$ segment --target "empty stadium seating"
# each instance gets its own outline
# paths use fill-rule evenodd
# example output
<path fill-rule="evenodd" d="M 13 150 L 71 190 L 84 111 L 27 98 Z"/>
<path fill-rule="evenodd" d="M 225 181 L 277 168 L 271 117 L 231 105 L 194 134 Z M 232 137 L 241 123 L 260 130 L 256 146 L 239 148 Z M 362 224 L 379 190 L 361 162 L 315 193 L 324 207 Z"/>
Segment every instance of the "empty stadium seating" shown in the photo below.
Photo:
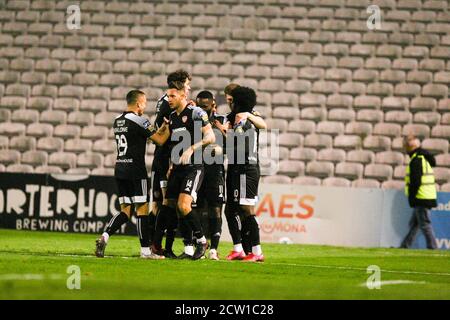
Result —
<path fill-rule="evenodd" d="M 413 132 L 423 138 L 423 146 L 437 157 L 436 179 L 443 191 L 450 190 L 450 96 L 450 3 L 445 0 L 386 1 L 376 0 L 369 2 L 379 5 L 383 13 L 382 30 L 367 31 L 367 1 L 232 0 L 142 1 L 81 1 L 82 29 L 69 30 L 65 24 L 66 1 L 6 0 L 0 11 L 0 171 L 113 175 L 116 148 L 111 128 L 112 121 L 124 108 L 124 96 L 131 88 L 140 88 L 148 94 L 147 116 L 154 118 L 156 100 L 163 93 L 167 73 L 182 67 L 193 73 L 193 92 L 203 89 L 211 90 L 223 104 L 223 87 L 231 81 L 254 87 L 258 94 L 258 110 L 266 120 L 269 129 L 279 129 L 280 156 L 279 171 L 271 177 L 264 177 L 264 182 L 335 186 L 401 188 L 407 158 L 402 149 L 402 136 Z M 152 159 L 154 146 L 147 151 L 147 161 Z M 219 111 L 226 112 L 228 107 L 221 104 Z"/>

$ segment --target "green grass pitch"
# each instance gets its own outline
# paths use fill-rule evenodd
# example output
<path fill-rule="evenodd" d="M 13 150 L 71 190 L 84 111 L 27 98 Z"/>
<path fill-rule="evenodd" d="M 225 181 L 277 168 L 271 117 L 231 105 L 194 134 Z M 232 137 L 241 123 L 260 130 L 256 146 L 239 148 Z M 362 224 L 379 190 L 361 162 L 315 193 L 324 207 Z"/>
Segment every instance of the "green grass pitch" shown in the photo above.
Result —
<path fill-rule="evenodd" d="M 311 245 L 262 244 L 267 262 L 257 263 L 201 260 L 197 261 L 155 260 L 145 260 L 138 258 L 139 244 L 137 237 L 114 236 L 110 239 L 106 252 L 107 257 L 100 259 L 93 257 L 95 235 L 20 231 L 0 229 L 0 299 L 151 299 L 166 300 L 202 299 L 211 300 L 244 299 L 259 300 L 274 299 L 450 299 L 450 251 L 351 248 Z M 66 285 L 69 274 L 66 269 L 72 265 L 79 266 L 81 273 L 81 289 L 69 290 Z M 376 265 L 380 268 L 381 289 L 367 289 L 366 281 L 372 273 L 366 273 L 369 265 Z M 219 250 L 222 260 L 231 247 L 231 243 L 221 243 Z M 181 241 L 177 239 L 175 246 L 175 253 L 182 253 Z"/>

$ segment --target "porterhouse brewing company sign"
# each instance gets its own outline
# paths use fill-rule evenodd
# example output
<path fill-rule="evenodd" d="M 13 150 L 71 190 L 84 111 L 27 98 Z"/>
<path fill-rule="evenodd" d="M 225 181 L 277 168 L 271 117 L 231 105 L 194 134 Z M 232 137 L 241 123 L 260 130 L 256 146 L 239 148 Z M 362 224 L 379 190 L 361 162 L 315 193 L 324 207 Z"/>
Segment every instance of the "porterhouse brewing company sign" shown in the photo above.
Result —
<path fill-rule="evenodd" d="M 119 205 L 114 177 L 92 176 L 82 176 L 34 174 L 0 173 L 0 228 L 7 228 L 21 230 L 56 231 L 68 232 L 97 233 L 102 231 L 113 215 L 119 212 Z M 134 216 L 132 222 L 125 225 L 117 233 L 128 234 L 135 234 Z"/>

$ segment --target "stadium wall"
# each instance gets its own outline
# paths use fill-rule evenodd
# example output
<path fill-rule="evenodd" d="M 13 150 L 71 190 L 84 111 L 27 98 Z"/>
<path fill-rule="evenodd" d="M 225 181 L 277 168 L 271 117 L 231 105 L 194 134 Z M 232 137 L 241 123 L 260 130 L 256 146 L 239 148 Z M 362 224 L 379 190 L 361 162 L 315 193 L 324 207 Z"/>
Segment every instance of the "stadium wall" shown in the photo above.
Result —
<path fill-rule="evenodd" d="M 260 185 L 260 200 L 257 206 L 257 213 L 261 230 L 262 242 L 296 243 L 367 247 L 397 247 L 408 230 L 408 222 L 411 216 L 411 210 L 402 191 L 364 188 L 348 188 L 271 184 Z M 119 211 L 114 178 L 99 176 L 0 173 L 0 228 L 8 228 L 22 230 L 37 230 L 86 233 L 100 233 L 111 217 Z M 450 193 L 440 192 L 438 196 L 438 207 L 432 211 L 432 221 L 440 249 L 450 249 Z M 118 232 L 124 234 L 135 234 L 135 219 L 130 223 Z M 424 240 L 420 235 L 415 244 L 415 248 L 425 248 Z M 223 240 L 231 240 L 225 222 L 223 228 Z"/>

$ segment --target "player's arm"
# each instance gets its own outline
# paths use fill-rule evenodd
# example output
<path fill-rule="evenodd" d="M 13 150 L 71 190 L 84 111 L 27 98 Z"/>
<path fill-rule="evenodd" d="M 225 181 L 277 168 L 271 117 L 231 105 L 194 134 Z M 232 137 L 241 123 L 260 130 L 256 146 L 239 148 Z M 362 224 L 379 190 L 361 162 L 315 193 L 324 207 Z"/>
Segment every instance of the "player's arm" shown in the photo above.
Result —
<path fill-rule="evenodd" d="M 215 142 L 215 136 L 207 114 L 201 108 L 196 108 L 193 113 L 192 119 L 195 121 L 201 121 L 202 125 L 202 140 L 192 145 L 185 151 L 183 153 L 180 159 L 181 164 L 188 164 L 191 156 L 195 151 Z"/>
<path fill-rule="evenodd" d="M 258 112 L 254 111 L 250 113 L 247 113 L 247 119 L 254 124 L 255 127 L 260 130 L 267 129 L 267 125 L 263 118 L 262 118 Z"/>
<path fill-rule="evenodd" d="M 170 132 L 167 121 L 165 120 L 168 120 L 164 118 L 164 121 L 161 127 L 157 130 L 152 132 L 152 135 L 148 138 L 151 140 L 155 143 L 160 146 L 164 144 L 168 140 L 170 136 Z"/>

